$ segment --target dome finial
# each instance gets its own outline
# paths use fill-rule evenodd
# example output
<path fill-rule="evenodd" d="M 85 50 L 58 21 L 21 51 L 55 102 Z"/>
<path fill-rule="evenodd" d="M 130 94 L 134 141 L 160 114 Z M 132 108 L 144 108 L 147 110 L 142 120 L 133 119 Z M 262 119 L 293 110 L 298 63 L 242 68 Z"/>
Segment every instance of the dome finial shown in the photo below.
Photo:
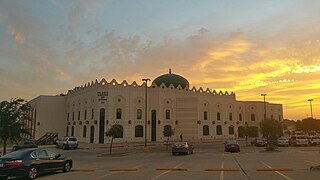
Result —
<path fill-rule="evenodd" d="M 169 74 L 171 74 L 171 68 L 169 68 Z"/>

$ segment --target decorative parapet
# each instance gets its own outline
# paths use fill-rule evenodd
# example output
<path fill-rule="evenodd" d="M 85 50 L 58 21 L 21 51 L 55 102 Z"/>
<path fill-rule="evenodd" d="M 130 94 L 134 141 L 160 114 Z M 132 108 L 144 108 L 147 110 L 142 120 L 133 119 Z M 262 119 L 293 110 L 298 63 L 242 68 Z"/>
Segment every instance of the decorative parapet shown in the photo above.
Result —
<path fill-rule="evenodd" d="M 136 81 L 134 81 L 130 84 L 125 80 L 124 80 L 120 83 L 117 82 L 116 79 L 113 79 L 109 82 L 108 83 L 104 78 L 99 81 L 97 79 L 94 81 L 89 82 L 79 86 L 75 87 L 71 90 L 69 90 L 67 94 L 71 94 L 79 91 L 84 89 L 96 86 L 106 86 L 108 85 L 126 87 L 145 87 L 145 82 L 139 85 Z M 233 92 L 229 93 L 228 91 L 222 92 L 221 89 L 218 93 L 216 90 L 211 90 L 208 88 L 207 87 L 205 91 L 201 86 L 198 90 L 194 85 L 192 88 L 187 87 L 183 88 L 179 85 L 176 87 L 173 86 L 173 84 L 170 84 L 167 88 L 166 85 L 162 83 L 160 86 L 158 86 L 154 83 L 148 88 L 157 88 L 175 90 L 180 90 L 192 92 L 197 93 L 203 93 L 210 94 L 218 96 L 235 96 L 235 93 Z"/>

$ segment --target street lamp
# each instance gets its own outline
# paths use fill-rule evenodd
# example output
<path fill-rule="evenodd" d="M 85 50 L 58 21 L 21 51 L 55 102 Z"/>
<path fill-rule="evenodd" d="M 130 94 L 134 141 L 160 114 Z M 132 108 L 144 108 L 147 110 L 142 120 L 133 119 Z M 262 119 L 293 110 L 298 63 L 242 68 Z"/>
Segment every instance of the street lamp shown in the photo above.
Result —
<path fill-rule="evenodd" d="M 264 97 L 264 119 L 265 121 L 267 116 L 266 113 L 266 105 L 265 96 L 268 94 L 262 94 L 260 95 Z"/>
<path fill-rule="evenodd" d="M 308 99 L 308 100 L 310 103 L 311 117 L 313 119 L 312 104 L 313 99 Z"/>
<path fill-rule="evenodd" d="M 148 81 L 152 81 L 148 78 L 141 79 L 143 80 L 141 81 L 145 82 L 145 133 L 144 135 L 145 139 L 144 148 L 144 152 L 148 152 L 149 150 L 147 146 L 147 90 L 148 86 L 147 85 Z"/>

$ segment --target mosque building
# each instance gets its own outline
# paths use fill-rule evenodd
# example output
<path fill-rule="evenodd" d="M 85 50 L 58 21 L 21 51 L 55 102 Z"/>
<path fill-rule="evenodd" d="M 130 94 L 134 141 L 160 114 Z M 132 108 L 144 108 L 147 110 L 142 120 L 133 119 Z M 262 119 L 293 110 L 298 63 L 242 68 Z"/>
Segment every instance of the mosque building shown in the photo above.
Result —
<path fill-rule="evenodd" d="M 164 129 L 170 128 L 175 132 L 170 140 L 179 140 L 182 136 L 184 140 L 196 141 L 205 141 L 217 139 L 223 139 L 243 137 L 243 129 L 247 124 L 255 129 L 258 136 L 259 122 L 263 121 L 266 111 L 266 117 L 282 121 L 283 117 L 282 105 L 259 101 L 242 101 L 236 100 L 236 96 L 234 92 L 225 92 L 193 87 L 191 88 L 187 79 L 179 75 L 171 73 L 171 69 L 168 74 L 162 75 L 153 80 L 152 84 L 146 87 L 146 83 L 139 85 L 135 81 L 130 84 L 125 80 L 120 84 L 114 79 L 108 83 L 104 78 L 100 81 L 96 80 L 68 91 L 68 93 L 55 96 L 47 96 L 41 95 L 31 100 L 30 103 L 33 109 L 30 115 L 32 120 L 27 124 L 28 128 L 32 130 L 31 138 L 38 139 L 49 132 L 53 133 L 57 133 L 60 138 L 66 135 L 72 135 L 77 136 L 80 142 L 95 143 L 103 144 L 109 142 L 109 138 L 105 134 L 110 127 L 115 124 L 119 124 L 123 127 L 122 138 L 115 139 L 116 142 L 144 142 L 145 128 L 147 128 L 147 140 L 150 142 L 160 142 L 166 140 L 163 133 Z M 147 104 L 147 120 L 145 116 L 146 108 L 145 104 Z"/>

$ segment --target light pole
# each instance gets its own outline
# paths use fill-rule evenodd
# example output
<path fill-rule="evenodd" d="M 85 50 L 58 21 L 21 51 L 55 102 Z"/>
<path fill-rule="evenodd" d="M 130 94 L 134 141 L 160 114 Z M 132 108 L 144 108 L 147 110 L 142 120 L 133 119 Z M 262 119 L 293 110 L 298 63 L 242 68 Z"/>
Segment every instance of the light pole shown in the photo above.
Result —
<path fill-rule="evenodd" d="M 311 117 L 313 120 L 313 114 L 312 107 L 312 103 L 313 99 L 308 99 L 308 100 L 310 103 Z"/>
<path fill-rule="evenodd" d="M 264 97 L 264 119 L 265 121 L 267 116 L 266 113 L 266 105 L 265 96 L 268 94 L 262 94 L 260 95 Z"/>
<path fill-rule="evenodd" d="M 145 136 L 144 148 L 144 152 L 148 152 L 149 150 L 147 146 L 147 95 L 148 81 L 152 81 L 148 78 L 145 78 L 141 80 L 145 82 L 145 125 L 144 129 L 145 127 L 145 131 L 144 138 Z"/>

